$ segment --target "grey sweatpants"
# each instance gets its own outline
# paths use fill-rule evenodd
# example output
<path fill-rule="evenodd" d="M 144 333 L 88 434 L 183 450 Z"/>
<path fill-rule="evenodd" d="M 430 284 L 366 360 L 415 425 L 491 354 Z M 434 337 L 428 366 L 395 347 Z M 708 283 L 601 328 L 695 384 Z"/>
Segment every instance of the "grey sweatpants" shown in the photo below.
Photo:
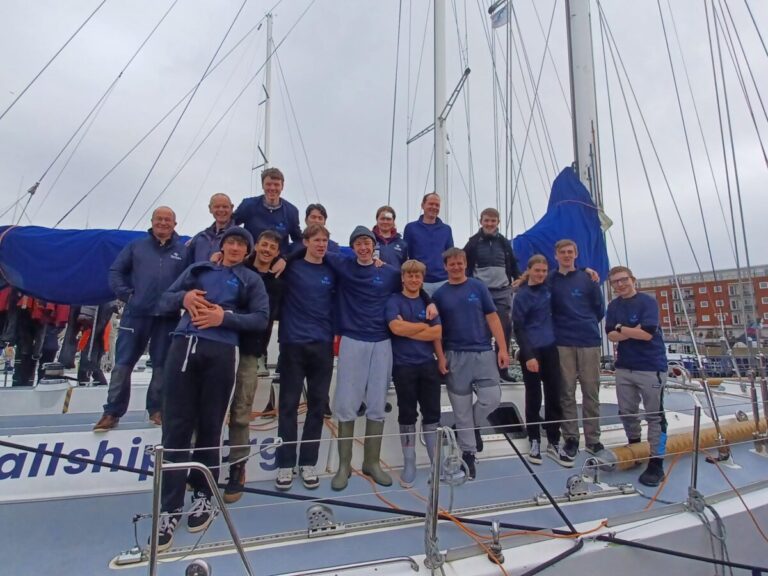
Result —
<path fill-rule="evenodd" d="M 449 370 L 446 387 L 453 410 L 459 446 L 463 452 L 476 453 L 474 428 L 499 406 L 501 395 L 495 351 L 490 350 L 481 352 L 457 351 L 447 351 L 446 356 Z M 473 391 L 477 397 L 473 405 Z"/>
<path fill-rule="evenodd" d="M 333 413 L 340 422 L 356 420 L 357 412 L 363 400 L 366 404 L 366 416 L 368 420 L 384 421 L 387 390 L 391 380 L 392 360 L 391 341 L 387 339 L 379 342 L 369 342 L 356 340 L 342 335 L 337 366 L 337 381 L 333 405 Z"/>
<path fill-rule="evenodd" d="M 577 409 L 576 394 L 577 380 L 580 385 L 582 396 L 582 413 L 585 441 L 588 446 L 599 442 L 600 438 L 599 418 L 600 414 L 599 392 L 600 382 L 599 376 L 601 347 L 584 347 L 558 346 L 562 381 L 561 396 L 561 403 L 563 423 L 561 425 L 562 436 L 566 439 L 579 439 L 578 414 Z"/>
<path fill-rule="evenodd" d="M 648 425 L 647 434 L 651 457 L 664 457 L 666 446 L 666 436 L 667 424 L 663 409 L 663 391 L 667 376 L 666 372 L 646 371 L 635 371 L 618 368 L 615 373 L 615 377 L 619 412 L 628 440 L 640 439 L 641 431 L 639 407 L 641 399 L 644 407 L 644 416 Z"/>

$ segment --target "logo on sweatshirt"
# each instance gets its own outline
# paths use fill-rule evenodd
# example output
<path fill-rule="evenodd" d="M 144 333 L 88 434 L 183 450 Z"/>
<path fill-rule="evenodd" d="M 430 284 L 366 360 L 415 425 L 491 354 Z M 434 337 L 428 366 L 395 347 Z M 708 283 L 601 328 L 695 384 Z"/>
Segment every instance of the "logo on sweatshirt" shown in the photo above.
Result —
<path fill-rule="evenodd" d="M 467 301 L 472 304 L 477 304 L 480 302 L 480 298 L 478 294 L 474 292 L 470 292 L 467 298 Z"/>
<path fill-rule="evenodd" d="M 571 295 L 576 298 L 583 297 L 584 295 L 580 288 L 573 288 L 571 291 Z"/>
<path fill-rule="evenodd" d="M 381 286 L 385 283 L 384 282 L 381 276 L 377 273 L 372 279 L 371 283 L 375 286 Z"/>
<path fill-rule="evenodd" d="M 177 252 L 173 252 L 170 256 L 171 259 L 180 261 L 182 259 L 181 255 Z"/>
<path fill-rule="evenodd" d="M 332 286 L 332 282 L 329 276 L 325 275 L 324 277 L 323 275 L 320 281 L 321 285 L 328 286 Z"/>
<path fill-rule="evenodd" d="M 239 288 L 240 284 L 240 283 L 237 277 L 233 276 L 227 280 L 226 283 L 229 287 Z"/>

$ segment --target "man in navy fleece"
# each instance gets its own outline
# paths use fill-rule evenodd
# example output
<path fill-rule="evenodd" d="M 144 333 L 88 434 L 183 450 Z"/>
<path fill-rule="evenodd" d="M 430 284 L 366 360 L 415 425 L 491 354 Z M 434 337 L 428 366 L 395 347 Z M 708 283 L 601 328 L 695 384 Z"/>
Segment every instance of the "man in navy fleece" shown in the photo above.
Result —
<path fill-rule="evenodd" d="M 174 281 L 184 269 L 187 261 L 184 244 L 175 232 L 176 216 L 171 208 L 163 206 L 153 210 L 151 221 L 152 226 L 147 235 L 132 241 L 118 255 L 109 272 L 109 284 L 119 299 L 126 303 L 121 320 L 116 344 L 115 365 L 111 375 L 107 398 L 103 414 L 94 427 L 94 432 L 105 432 L 116 427 L 121 417 L 126 413 L 130 399 L 132 370 L 149 344 L 149 353 L 153 366 L 152 377 L 147 391 L 146 406 L 151 421 L 158 426 L 162 423 L 162 402 L 163 368 L 170 343 L 169 334 L 178 320 L 178 311 L 160 310 L 158 304 L 160 296 Z"/>
<path fill-rule="evenodd" d="M 266 168 L 261 175 L 261 180 L 264 194 L 256 197 L 245 198 L 234 212 L 233 218 L 236 224 L 242 224 L 251 234 L 253 238 L 258 238 L 263 231 L 269 229 L 276 231 L 282 238 L 280 246 L 282 255 L 289 254 L 290 241 L 301 243 L 301 233 L 298 209 L 292 204 L 281 197 L 284 185 L 284 175 L 278 168 Z"/>
<path fill-rule="evenodd" d="M 619 412 L 629 443 L 639 443 L 641 439 L 639 404 L 642 399 L 647 427 L 648 442 L 650 447 L 650 458 L 646 469 L 639 477 L 640 483 L 649 486 L 658 486 L 664 478 L 663 462 L 666 446 L 666 430 L 667 426 L 663 405 L 663 391 L 667 375 L 666 349 L 659 328 L 659 313 L 657 301 L 649 295 L 637 291 L 635 284 L 636 280 L 629 268 L 618 265 L 610 270 L 609 277 L 612 289 L 617 297 L 609 303 L 606 315 L 605 329 L 609 340 L 616 343 L 617 354 L 615 379 Z"/>
<path fill-rule="evenodd" d="M 551 293 L 552 317 L 562 379 L 561 396 L 562 420 L 561 430 L 564 440 L 564 450 L 571 459 L 576 457 L 579 445 L 579 432 L 576 393 L 577 381 L 580 385 L 582 396 L 582 413 L 586 450 L 595 455 L 604 449 L 600 439 L 600 405 L 599 401 L 601 340 L 599 324 L 606 312 L 600 284 L 594 281 L 588 272 L 582 269 L 577 269 L 575 263 L 578 256 L 578 250 L 574 240 L 562 239 L 555 244 L 555 257 L 559 267 L 550 273 L 548 280 Z"/>
<path fill-rule="evenodd" d="M 236 359 L 239 333 L 264 331 L 269 315 L 269 304 L 264 285 L 258 274 L 244 266 L 243 260 L 253 247 L 253 239 L 247 231 L 233 226 L 221 237 L 222 263 L 202 262 L 189 266 L 161 297 L 159 308 L 165 312 L 178 311 L 183 307 L 187 312 L 175 328 L 165 368 L 166 386 L 163 393 L 164 419 L 162 445 L 169 450 L 165 457 L 172 462 L 189 461 L 192 437 L 195 433 L 195 448 L 192 459 L 208 466 L 217 480 L 220 462 L 219 447 L 222 427 L 235 382 Z M 157 536 L 160 550 L 170 547 L 176 527 L 181 518 L 187 473 L 183 470 L 165 472 L 161 500 L 161 520 Z M 190 533 L 204 530 L 212 520 L 211 488 L 199 473 L 189 473 L 189 482 L 193 489 L 192 504 L 187 521 Z"/>
<path fill-rule="evenodd" d="M 424 263 L 427 269 L 423 288 L 430 296 L 447 281 L 448 275 L 443 264 L 443 252 L 454 246 L 451 227 L 443 222 L 438 216 L 440 210 L 441 200 L 439 195 L 435 192 L 424 195 L 421 205 L 423 213 L 417 221 L 411 222 L 406 225 L 403 235 L 408 251 L 408 259 L 414 259 Z"/>

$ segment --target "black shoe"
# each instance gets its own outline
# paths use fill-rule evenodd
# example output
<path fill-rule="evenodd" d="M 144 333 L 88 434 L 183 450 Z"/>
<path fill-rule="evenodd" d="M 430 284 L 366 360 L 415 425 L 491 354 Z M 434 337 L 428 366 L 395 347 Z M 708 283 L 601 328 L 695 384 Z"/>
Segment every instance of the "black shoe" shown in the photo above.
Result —
<path fill-rule="evenodd" d="M 657 487 L 663 480 L 665 476 L 663 468 L 663 458 L 651 458 L 645 471 L 640 475 L 639 480 L 640 483 L 646 486 L 653 487 Z"/>
<path fill-rule="evenodd" d="M 641 442 L 641 438 L 632 438 L 628 439 L 628 444 L 636 444 Z"/>
<path fill-rule="evenodd" d="M 202 491 L 195 491 L 192 496 L 192 505 L 189 511 L 189 515 L 187 519 L 188 530 L 193 533 L 202 531 L 206 529 L 212 520 L 212 507 L 210 497 Z"/>
<path fill-rule="evenodd" d="M 474 453 L 468 452 L 463 452 L 462 459 L 466 465 L 468 473 L 467 476 L 468 480 L 474 480 L 476 477 L 476 458 Z"/>
<path fill-rule="evenodd" d="M 224 501 L 227 503 L 233 503 L 239 500 L 242 496 L 246 476 L 245 467 L 245 462 L 238 462 L 230 466 L 228 482 L 224 491 Z"/>
<path fill-rule="evenodd" d="M 484 447 L 484 444 L 481 433 L 479 427 L 474 430 L 476 446 L 476 452 L 482 452 Z"/>
<path fill-rule="evenodd" d="M 574 459 L 565 452 L 563 445 L 559 444 L 554 444 L 550 442 L 547 449 L 547 455 L 563 467 L 570 468 L 574 466 Z"/>
<path fill-rule="evenodd" d="M 158 551 L 163 551 L 169 548 L 172 544 L 175 530 L 181 518 L 182 509 L 177 509 L 176 511 L 169 513 L 161 513 L 158 528 Z M 151 545 L 151 542 L 147 543 Z"/>
<path fill-rule="evenodd" d="M 366 402 L 362 402 L 357 412 L 357 416 L 360 417 L 364 415 L 365 415 L 367 408 Z"/>
<path fill-rule="evenodd" d="M 515 382 L 515 379 L 510 375 L 508 370 L 504 369 L 506 370 L 501 370 L 499 371 L 499 375 L 500 379 L 504 382 Z"/>
<path fill-rule="evenodd" d="M 599 441 L 593 444 L 589 444 L 585 446 L 585 450 L 592 455 L 596 455 L 600 452 L 604 451 L 605 449 L 604 445 Z"/>
<path fill-rule="evenodd" d="M 576 455 L 578 454 L 579 442 L 576 438 L 567 438 L 564 443 L 563 450 L 571 459 L 575 459 Z"/>

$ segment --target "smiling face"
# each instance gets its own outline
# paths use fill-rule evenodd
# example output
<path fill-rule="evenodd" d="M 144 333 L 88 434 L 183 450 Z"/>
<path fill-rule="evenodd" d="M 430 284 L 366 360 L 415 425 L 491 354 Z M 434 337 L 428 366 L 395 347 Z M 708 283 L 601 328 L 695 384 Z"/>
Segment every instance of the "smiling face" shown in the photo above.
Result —
<path fill-rule="evenodd" d="M 445 261 L 444 266 L 448 274 L 448 279 L 450 283 L 462 283 L 466 278 L 466 255 L 450 256 Z"/>
<path fill-rule="evenodd" d="M 358 262 L 361 264 L 368 264 L 373 262 L 373 254 L 374 242 L 369 236 L 359 236 L 353 241 L 352 247 L 357 257 Z"/>
<path fill-rule="evenodd" d="M 387 211 L 382 211 L 377 217 L 377 225 L 378 229 L 382 236 L 387 237 L 390 235 L 395 225 L 395 221 L 394 217 L 392 213 Z"/>
<path fill-rule="evenodd" d="M 555 258 L 561 270 L 570 271 L 575 270 L 575 262 L 578 255 L 578 250 L 574 244 L 567 244 L 556 249 Z"/>
<path fill-rule="evenodd" d="M 634 296 L 636 292 L 635 281 L 631 274 L 625 271 L 617 271 L 609 276 L 609 278 L 612 290 L 618 297 L 627 298 Z"/>
<path fill-rule="evenodd" d="M 231 221 L 233 210 L 233 204 L 227 195 L 223 194 L 215 194 L 211 199 L 209 205 L 209 211 L 214 218 L 216 223 L 220 228 L 226 225 Z"/>
<path fill-rule="evenodd" d="M 277 206 L 280 201 L 280 197 L 284 183 L 282 180 L 268 176 L 263 179 L 262 184 L 263 189 L 266 199 L 267 204 L 271 206 Z"/>
<path fill-rule="evenodd" d="M 441 201 L 440 197 L 436 194 L 429 194 L 423 201 L 421 206 L 423 210 L 425 220 L 432 222 L 438 217 L 440 211 Z"/>
<path fill-rule="evenodd" d="M 307 253 L 306 258 L 312 262 L 320 262 L 327 252 L 329 237 L 322 233 L 318 233 L 308 239 L 304 238 L 303 242 L 307 249 Z"/>
<path fill-rule="evenodd" d="M 423 285 L 424 279 L 424 274 L 419 271 L 410 271 L 408 272 L 403 272 L 401 276 L 404 289 L 407 294 L 415 295 L 419 293 Z"/>
<path fill-rule="evenodd" d="M 159 207 L 153 212 L 151 220 L 152 232 L 157 239 L 163 241 L 170 239 L 174 231 L 176 223 L 175 213 L 169 207 Z"/>
<path fill-rule="evenodd" d="M 547 277 L 548 273 L 548 265 L 545 263 L 535 263 L 528 268 L 529 278 L 528 285 L 538 285 L 544 283 Z"/>
<path fill-rule="evenodd" d="M 498 230 L 499 220 L 496 216 L 484 215 L 481 218 L 480 223 L 484 234 L 489 235 L 494 235 Z"/>
<path fill-rule="evenodd" d="M 305 222 L 307 225 L 314 224 L 319 224 L 325 226 L 326 219 L 320 211 L 314 208 L 305 218 Z"/>
<path fill-rule="evenodd" d="M 224 241 L 222 245 L 222 264 L 226 266 L 233 266 L 242 262 L 248 253 L 248 244 L 242 237 L 236 236 L 229 236 Z"/>
<path fill-rule="evenodd" d="M 273 240 L 266 238 L 261 238 L 255 247 L 256 257 L 259 262 L 265 265 L 271 264 L 272 262 L 279 253 L 279 244 Z"/>

